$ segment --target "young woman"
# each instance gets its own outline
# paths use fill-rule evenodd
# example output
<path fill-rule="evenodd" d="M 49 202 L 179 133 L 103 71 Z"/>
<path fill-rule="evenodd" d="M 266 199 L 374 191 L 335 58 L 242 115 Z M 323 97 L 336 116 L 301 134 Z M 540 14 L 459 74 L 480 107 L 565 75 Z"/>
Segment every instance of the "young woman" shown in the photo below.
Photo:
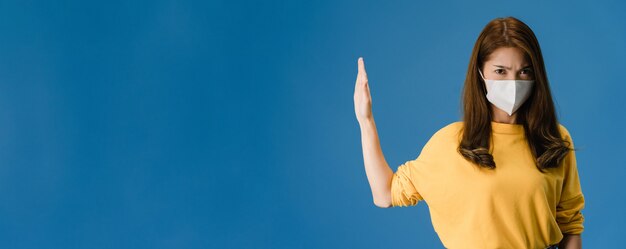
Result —
<path fill-rule="evenodd" d="M 413 206 L 421 200 L 427 202 L 434 227 L 445 248 L 581 248 L 582 242 L 584 197 L 581 190 L 572 139 L 567 129 L 558 122 L 539 44 L 532 30 L 517 18 L 508 17 L 495 19 L 488 23 L 479 35 L 472 52 L 463 90 L 463 120 L 451 123 L 440 129 L 430 138 L 416 159 L 407 161 L 394 173 L 387 163 L 381 149 L 371 108 L 371 98 L 363 58 L 359 58 L 354 97 L 355 111 L 360 127 L 365 168 L 375 205 L 379 207 Z"/>

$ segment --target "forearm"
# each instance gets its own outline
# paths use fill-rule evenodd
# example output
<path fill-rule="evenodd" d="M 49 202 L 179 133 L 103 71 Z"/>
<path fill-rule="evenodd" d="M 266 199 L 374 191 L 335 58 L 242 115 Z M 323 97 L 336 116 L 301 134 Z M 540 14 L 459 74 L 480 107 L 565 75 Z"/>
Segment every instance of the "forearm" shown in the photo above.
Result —
<path fill-rule="evenodd" d="M 582 240 L 580 234 L 574 234 L 570 235 L 565 233 L 563 238 L 559 244 L 559 249 L 581 249 L 582 247 Z"/>
<path fill-rule="evenodd" d="M 368 181 L 369 182 L 375 204 L 380 207 L 389 207 L 391 204 L 391 181 L 393 174 L 393 170 L 388 165 L 384 157 L 380 144 L 375 123 L 373 119 L 365 121 L 359 123 L 361 131 L 361 135 L 362 145 L 364 164 Z"/>

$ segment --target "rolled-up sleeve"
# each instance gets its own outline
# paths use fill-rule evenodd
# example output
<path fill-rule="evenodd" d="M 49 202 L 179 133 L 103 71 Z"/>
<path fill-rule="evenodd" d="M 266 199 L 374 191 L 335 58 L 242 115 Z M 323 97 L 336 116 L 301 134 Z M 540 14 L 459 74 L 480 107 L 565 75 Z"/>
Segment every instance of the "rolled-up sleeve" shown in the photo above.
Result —
<path fill-rule="evenodd" d="M 401 207 L 412 206 L 416 205 L 418 201 L 423 200 L 422 196 L 420 195 L 416 186 L 416 181 L 415 177 L 417 168 L 420 162 L 416 159 L 408 161 L 398 167 L 397 171 L 393 175 L 391 183 L 391 193 L 392 207 Z"/>
<path fill-rule="evenodd" d="M 556 209 L 556 219 L 560 229 L 563 234 L 581 234 L 584 229 L 583 223 L 584 221 L 584 217 L 582 211 L 585 205 L 585 200 L 581 188 L 577 166 L 575 152 L 571 150 L 568 155 L 564 158 L 564 171 L 563 184 L 560 199 Z M 569 132 L 563 127 L 565 138 L 569 143 L 571 148 L 575 148 Z"/>

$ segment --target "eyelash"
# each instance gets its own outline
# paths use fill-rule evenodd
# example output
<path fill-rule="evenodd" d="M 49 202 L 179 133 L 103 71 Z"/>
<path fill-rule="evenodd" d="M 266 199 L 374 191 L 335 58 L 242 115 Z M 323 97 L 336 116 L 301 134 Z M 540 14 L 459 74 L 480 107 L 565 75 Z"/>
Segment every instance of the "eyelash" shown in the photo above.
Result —
<path fill-rule="evenodd" d="M 529 69 L 525 69 L 523 70 L 522 71 L 522 72 L 526 72 L 528 74 L 532 71 Z M 505 70 L 503 69 L 496 69 L 494 72 L 497 74 L 502 74 L 498 72 L 501 70 Z"/>

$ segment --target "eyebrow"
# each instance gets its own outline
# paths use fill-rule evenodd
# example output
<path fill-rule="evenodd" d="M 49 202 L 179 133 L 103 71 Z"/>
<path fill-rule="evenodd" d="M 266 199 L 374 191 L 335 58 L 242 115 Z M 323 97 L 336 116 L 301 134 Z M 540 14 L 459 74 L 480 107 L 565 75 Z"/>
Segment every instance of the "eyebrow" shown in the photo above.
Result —
<path fill-rule="evenodd" d="M 511 68 L 512 67 L 507 67 L 500 65 L 493 65 L 493 66 L 501 68 L 505 68 L 510 70 Z M 522 69 L 530 68 L 532 66 L 530 65 L 526 65 L 528 66 L 524 66 Z"/>

